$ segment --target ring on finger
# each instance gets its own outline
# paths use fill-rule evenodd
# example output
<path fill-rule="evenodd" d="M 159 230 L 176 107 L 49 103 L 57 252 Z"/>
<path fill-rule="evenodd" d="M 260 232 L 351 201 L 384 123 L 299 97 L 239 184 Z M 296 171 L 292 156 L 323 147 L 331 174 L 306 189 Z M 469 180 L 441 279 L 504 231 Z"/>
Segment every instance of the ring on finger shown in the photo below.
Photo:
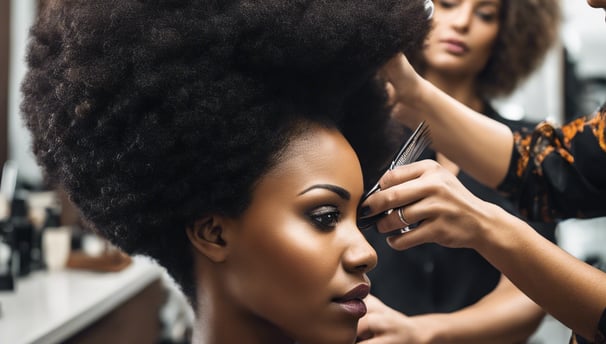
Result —
<path fill-rule="evenodd" d="M 405 218 L 403 214 L 403 209 L 401 206 L 399 209 L 398 207 L 397 213 L 399 217 L 400 220 L 405 227 L 408 227 L 410 224 L 408 222 Z"/>

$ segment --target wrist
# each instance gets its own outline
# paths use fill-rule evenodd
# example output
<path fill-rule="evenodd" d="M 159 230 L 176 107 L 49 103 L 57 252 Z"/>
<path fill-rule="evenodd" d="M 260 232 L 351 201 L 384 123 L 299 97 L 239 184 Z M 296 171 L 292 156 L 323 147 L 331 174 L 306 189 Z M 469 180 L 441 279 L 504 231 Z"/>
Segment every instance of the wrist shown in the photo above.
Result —
<path fill-rule="evenodd" d="M 430 124 L 434 120 L 431 115 L 428 115 L 431 104 L 432 94 L 434 86 L 426 80 L 417 75 L 415 79 L 409 81 L 406 88 L 404 90 L 397 94 L 397 104 L 392 113 L 392 117 L 399 122 L 409 128 L 413 129 L 417 127 L 422 120 L 429 120 Z"/>
<path fill-rule="evenodd" d="M 399 97 L 400 104 L 405 104 L 407 111 L 405 112 L 406 116 L 399 116 L 398 120 L 402 122 L 410 128 L 414 128 L 423 120 L 427 121 L 430 126 L 437 128 L 443 126 L 447 128 L 452 126 L 447 119 L 443 118 L 445 109 L 449 112 L 460 107 L 459 103 L 429 81 L 417 75 L 415 79 L 411 81 L 407 92 Z"/>
<path fill-rule="evenodd" d="M 435 99 L 435 97 L 431 95 L 436 91 L 436 87 L 432 83 L 420 76 L 416 74 L 416 78 L 409 83 L 413 84 L 410 87 L 411 91 L 408 92 L 407 95 L 402 97 L 402 102 L 406 104 L 414 111 L 420 113 L 424 113 L 430 109 L 431 99 Z"/>
<path fill-rule="evenodd" d="M 450 323 L 447 318 L 447 314 L 435 313 L 429 314 L 419 315 L 411 317 L 415 322 L 415 328 L 419 329 L 418 342 L 427 344 L 449 343 L 451 339 L 449 327 Z"/>
<path fill-rule="evenodd" d="M 526 225 L 522 221 L 502 208 L 489 202 L 485 202 L 486 206 L 481 213 L 479 224 L 479 233 L 475 236 L 471 246 L 476 251 L 491 262 L 501 256 L 518 249 L 516 239 L 518 236 L 516 233 L 520 227 L 520 224 Z"/>

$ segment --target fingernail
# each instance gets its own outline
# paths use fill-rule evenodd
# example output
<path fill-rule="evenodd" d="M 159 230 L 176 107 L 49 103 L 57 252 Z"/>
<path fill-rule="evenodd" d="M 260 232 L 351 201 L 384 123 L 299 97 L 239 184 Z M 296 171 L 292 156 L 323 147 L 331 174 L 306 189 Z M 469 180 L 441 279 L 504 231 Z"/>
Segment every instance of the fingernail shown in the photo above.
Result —
<path fill-rule="evenodd" d="M 358 227 L 363 230 L 371 227 L 375 225 L 377 221 L 387 215 L 387 214 L 388 213 L 384 212 L 382 213 L 376 214 L 372 216 L 360 218 L 358 218 L 357 223 Z"/>
<path fill-rule="evenodd" d="M 375 219 L 371 218 L 362 218 L 358 219 L 357 224 L 358 228 L 359 228 L 363 230 L 370 228 L 375 222 Z"/>
<path fill-rule="evenodd" d="M 360 217 L 364 217 L 368 216 L 371 212 L 371 210 L 369 206 L 362 206 L 359 210 L 359 215 Z"/>

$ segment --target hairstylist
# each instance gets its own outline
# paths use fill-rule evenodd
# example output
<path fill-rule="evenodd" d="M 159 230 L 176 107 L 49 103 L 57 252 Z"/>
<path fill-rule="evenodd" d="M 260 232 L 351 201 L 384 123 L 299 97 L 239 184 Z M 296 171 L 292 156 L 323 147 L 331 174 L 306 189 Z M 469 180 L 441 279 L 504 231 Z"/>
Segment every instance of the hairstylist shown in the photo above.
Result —
<path fill-rule="evenodd" d="M 358 331 L 360 338 L 391 340 L 395 343 L 499 343 L 508 344 L 522 342 L 534 333 L 546 312 L 525 295 L 495 268 L 474 250 L 463 248 L 447 248 L 434 244 L 421 245 L 405 251 L 395 251 L 387 245 L 383 234 L 370 230 L 364 233 L 381 258 L 380 263 L 369 275 L 372 281 L 371 294 L 380 300 L 367 299 L 369 313 L 359 322 Z M 481 113 L 507 125 L 512 130 L 535 127 L 537 122 L 515 121 L 504 118 L 490 105 L 490 100 L 513 92 L 519 83 L 535 70 L 552 44 L 557 40 L 560 14 L 559 0 L 514 1 L 498 0 L 435 0 L 431 32 L 421 52 L 410 61 L 421 76 L 460 102 Z M 467 189 L 480 198 L 495 204 L 520 217 L 512 203 L 495 190 L 477 182 L 440 153 L 428 150 L 422 156 L 434 159 L 451 171 Z M 554 223 L 537 222 L 529 224 L 554 242 Z M 527 48 L 528 41 L 537 43 Z M 402 132 L 395 135 L 401 140 Z"/>
<path fill-rule="evenodd" d="M 425 118 L 430 125 L 435 149 L 441 152 L 478 180 L 513 195 L 528 218 L 556 219 L 560 218 L 606 216 L 606 126 L 606 111 L 604 107 L 592 116 L 576 120 L 561 127 L 543 123 L 532 132 L 512 132 L 505 126 L 477 113 L 453 99 L 416 74 L 403 56 L 398 56 L 385 66 L 384 75 L 393 85 L 393 96 L 398 101 L 393 113 L 401 122 L 412 127 Z M 381 180 L 382 191 L 367 200 L 363 208 L 363 215 L 371 215 L 387 209 L 403 208 L 377 223 L 379 232 L 391 232 L 410 223 L 421 223 L 417 229 L 404 235 L 392 235 L 387 240 L 392 247 L 401 250 L 427 242 L 433 242 L 450 247 L 466 247 L 475 249 L 537 303 L 584 338 L 603 344 L 606 330 L 606 274 L 571 256 L 539 235 L 527 224 L 494 205 L 480 200 L 472 194 L 449 172 L 434 162 L 422 161 L 387 173 Z M 606 0 L 588 0 L 592 7 L 606 9 Z M 414 118 L 415 113 L 424 114 L 424 118 Z"/>

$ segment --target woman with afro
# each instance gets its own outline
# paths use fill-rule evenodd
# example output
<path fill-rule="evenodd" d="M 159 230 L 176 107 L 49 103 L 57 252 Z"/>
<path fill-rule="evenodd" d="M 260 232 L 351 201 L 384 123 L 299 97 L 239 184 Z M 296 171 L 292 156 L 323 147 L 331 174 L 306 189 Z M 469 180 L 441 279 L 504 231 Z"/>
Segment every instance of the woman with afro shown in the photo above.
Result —
<path fill-rule="evenodd" d="M 382 133 L 389 116 L 383 82 L 376 78 L 377 69 L 397 53 L 419 49 L 429 26 L 422 0 L 375 0 L 335 1 L 55 0 L 45 5 L 31 30 L 22 108 L 26 123 L 33 136 L 33 150 L 48 179 L 65 190 L 92 228 L 129 254 L 144 254 L 157 260 L 179 284 L 195 311 L 194 343 L 354 343 L 358 319 L 367 311 L 362 299 L 370 292 L 366 273 L 376 265 L 376 254 L 356 226 L 357 210 L 364 187 L 362 170 L 366 179 L 376 179 L 379 168 L 392 153 Z"/>

